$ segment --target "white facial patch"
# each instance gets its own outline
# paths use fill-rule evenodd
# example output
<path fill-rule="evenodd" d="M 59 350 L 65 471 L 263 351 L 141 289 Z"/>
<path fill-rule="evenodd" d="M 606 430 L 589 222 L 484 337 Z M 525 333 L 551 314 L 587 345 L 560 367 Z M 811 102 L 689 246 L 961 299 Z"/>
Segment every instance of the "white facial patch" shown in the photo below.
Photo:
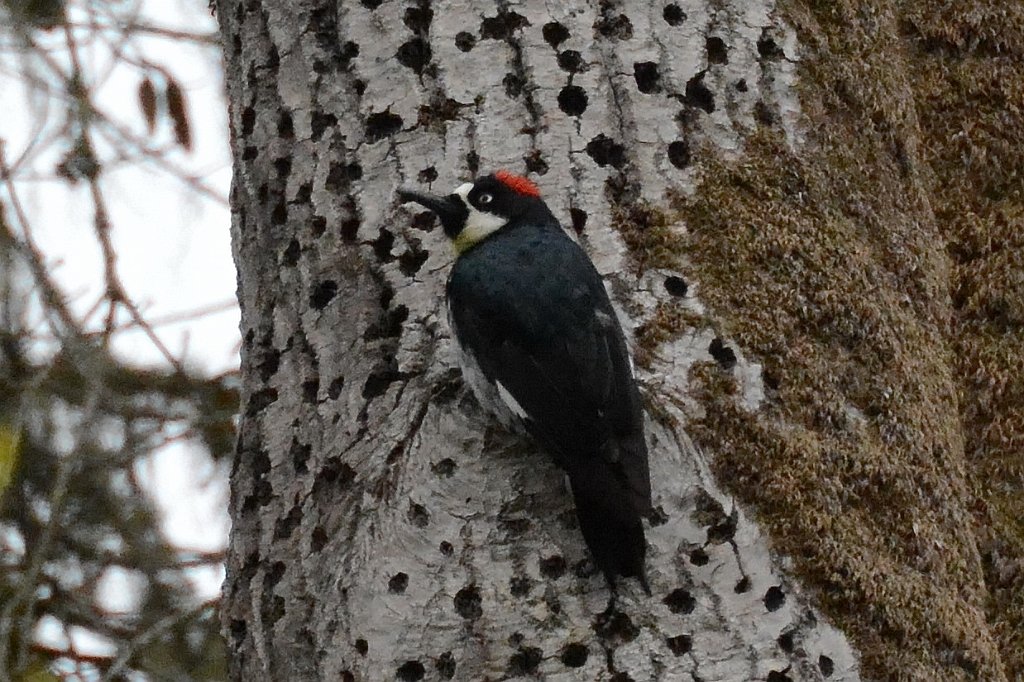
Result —
<path fill-rule="evenodd" d="M 507 218 L 496 214 L 480 211 L 469 202 L 468 195 L 473 187 L 473 183 L 464 183 L 452 192 L 460 197 L 467 210 L 468 214 L 464 228 L 454 239 L 453 244 L 456 252 L 460 254 L 502 227 L 507 223 Z"/>

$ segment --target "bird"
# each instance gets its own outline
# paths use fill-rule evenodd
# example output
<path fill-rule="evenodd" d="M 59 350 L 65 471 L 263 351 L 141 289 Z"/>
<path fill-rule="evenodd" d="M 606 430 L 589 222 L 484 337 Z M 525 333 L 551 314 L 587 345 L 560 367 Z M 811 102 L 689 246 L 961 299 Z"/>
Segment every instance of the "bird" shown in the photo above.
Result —
<path fill-rule="evenodd" d="M 435 213 L 456 254 L 445 288 L 448 316 L 463 375 L 478 401 L 507 427 L 528 432 L 567 475 L 581 532 L 596 565 L 614 592 L 617 577 L 637 578 L 646 593 L 650 594 L 645 568 L 647 546 L 642 519 L 652 513 L 651 490 L 643 408 L 626 339 L 601 277 L 585 250 L 566 232 L 542 198 L 537 184 L 523 176 L 502 170 L 465 182 L 445 197 L 402 188 L 397 191 L 402 202 L 414 202 Z"/>

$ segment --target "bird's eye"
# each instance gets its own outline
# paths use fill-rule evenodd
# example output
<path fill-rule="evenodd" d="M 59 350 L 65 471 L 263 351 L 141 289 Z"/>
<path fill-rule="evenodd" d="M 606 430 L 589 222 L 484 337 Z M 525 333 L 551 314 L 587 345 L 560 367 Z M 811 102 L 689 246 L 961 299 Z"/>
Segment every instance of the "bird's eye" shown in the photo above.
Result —
<path fill-rule="evenodd" d="M 478 198 L 478 204 L 485 205 L 491 203 L 493 200 L 493 196 L 488 193 L 482 193 Z"/>

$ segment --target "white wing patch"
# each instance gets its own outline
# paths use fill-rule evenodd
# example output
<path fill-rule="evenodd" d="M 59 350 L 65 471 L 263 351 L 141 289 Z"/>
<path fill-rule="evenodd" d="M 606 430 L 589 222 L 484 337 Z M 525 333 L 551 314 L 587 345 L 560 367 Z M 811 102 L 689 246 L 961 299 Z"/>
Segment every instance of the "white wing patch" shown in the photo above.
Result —
<path fill-rule="evenodd" d="M 508 408 L 518 417 L 522 419 L 527 419 L 527 414 L 525 411 L 508 390 L 499 382 L 495 382 L 499 396 Z"/>

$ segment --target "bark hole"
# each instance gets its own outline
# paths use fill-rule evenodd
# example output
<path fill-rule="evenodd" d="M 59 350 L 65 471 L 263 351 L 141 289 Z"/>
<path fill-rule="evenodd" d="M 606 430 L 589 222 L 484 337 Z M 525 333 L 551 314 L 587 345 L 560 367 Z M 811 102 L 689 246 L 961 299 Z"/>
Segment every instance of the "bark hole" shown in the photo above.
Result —
<path fill-rule="evenodd" d="M 317 310 L 321 310 L 337 295 L 338 289 L 338 283 L 332 280 L 327 280 L 318 284 L 313 290 L 310 296 L 310 305 Z"/>
<path fill-rule="evenodd" d="M 688 284 L 681 277 L 675 276 L 670 276 L 665 279 L 664 285 L 667 292 L 671 295 L 677 297 L 685 297 L 688 290 Z"/>
<path fill-rule="evenodd" d="M 711 113 L 715 111 L 715 103 L 713 94 L 704 82 L 704 77 L 705 73 L 701 72 L 690 79 L 686 84 L 684 101 L 688 104 L 704 111 L 707 113 Z"/>
<path fill-rule="evenodd" d="M 763 599 L 765 606 L 768 611 L 775 611 L 782 607 L 785 601 L 785 595 L 780 586 L 773 586 L 768 589 Z"/>
<path fill-rule="evenodd" d="M 396 58 L 400 64 L 412 70 L 417 74 L 422 74 L 424 69 L 431 59 L 431 50 L 429 44 L 421 38 L 417 37 L 407 41 L 400 46 L 396 53 Z"/>
<path fill-rule="evenodd" d="M 728 370 L 735 366 L 737 359 L 735 352 L 732 349 L 725 345 L 721 338 L 717 337 L 709 344 L 709 353 L 723 369 Z"/>
<path fill-rule="evenodd" d="M 545 175 L 549 169 L 549 165 L 544 159 L 540 150 L 533 150 L 531 153 L 524 157 L 524 161 L 527 171 L 539 175 Z"/>
<path fill-rule="evenodd" d="M 513 33 L 522 28 L 530 25 L 528 20 L 520 14 L 501 9 L 495 17 L 484 18 L 481 24 L 480 32 L 481 38 L 507 41 L 511 40 Z"/>
<path fill-rule="evenodd" d="M 767 34 L 767 28 L 762 34 L 757 43 L 757 49 L 760 56 L 763 60 L 774 61 L 779 60 L 785 57 L 784 51 L 775 41 L 772 37 Z"/>
<path fill-rule="evenodd" d="M 707 37 L 706 46 L 707 57 L 709 64 L 728 64 L 728 53 L 726 44 L 722 38 L 715 36 Z"/>
<path fill-rule="evenodd" d="M 545 40 L 551 47 L 557 49 L 559 45 L 570 37 L 570 33 L 565 26 L 558 22 L 549 22 L 543 26 L 542 33 Z"/>
<path fill-rule="evenodd" d="M 586 645 L 579 643 L 569 643 L 563 650 L 561 654 L 560 659 L 565 666 L 573 668 L 582 667 L 586 662 L 589 656 L 589 651 Z"/>
<path fill-rule="evenodd" d="M 594 29 L 603 36 L 607 38 L 619 40 L 630 40 L 633 36 L 633 29 L 631 21 L 627 15 L 621 13 L 617 15 L 607 14 L 599 19 L 594 25 Z"/>
<path fill-rule="evenodd" d="M 289 267 L 294 267 L 298 262 L 301 250 L 299 243 L 296 239 L 292 239 L 282 254 L 282 264 Z"/>
<path fill-rule="evenodd" d="M 634 63 L 634 76 L 639 92 L 646 94 L 653 94 L 661 91 L 660 76 L 657 63 L 648 61 Z"/>
<path fill-rule="evenodd" d="M 617 169 L 621 169 L 625 163 L 625 149 L 623 145 L 613 140 L 602 133 L 590 140 L 585 149 L 586 153 L 601 167 L 609 165 Z"/>
<path fill-rule="evenodd" d="M 373 143 L 388 137 L 399 131 L 403 125 L 403 121 L 401 117 L 388 111 L 376 112 L 368 116 L 366 121 L 365 132 L 368 142 Z"/>
<path fill-rule="evenodd" d="M 314 111 L 311 116 L 311 140 L 315 142 L 320 140 L 327 129 L 336 126 L 338 122 L 337 118 L 334 114 Z"/>
<path fill-rule="evenodd" d="M 683 655 L 692 650 L 692 636 L 684 634 L 665 639 L 670 650 L 677 656 Z"/>
<path fill-rule="evenodd" d="M 393 594 L 399 594 L 404 593 L 408 585 L 409 579 L 408 573 L 400 572 L 394 575 L 389 579 L 388 588 L 389 592 Z"/>
<path fill-rule="evenodd" d="M 668 607 L 671 612 L 677 614 L 681 613 L 686 614 L 690 613 L 695 609 L 696 601 L 689 591 L 683 588 L 676 588 L 663 599 L 663 603 Z"/>
<path fill-rule="evenodd" d="M 557 98 L 558 103 L 561 110 L 568 115 L 573 116 L 579 116 L 586 110 L 588 103 L 588 97 L 586 92 L 582 87 L 574 85 L 566 85 L 560 92 Z"/>
<path fill-rule="evenodd" d="M 482 616 L 482 601 L 481 596 L 475 584 L 471 584 L 464 587 L 457 592 L 453 600 L 456 612 L 462 617 L 468 620 L 476 620 Z"/>
<path fill-rule="evenodd" d="M 476 42 L 476 38 L 472 33 L 461 31 L 455 35 L 455 44 L 458 49 L 463 52 L 470 52 L 475 46 Z"/>
<path fill-rule="evenodd" d="M 683 169 L 689 166 L 691 162 L 691 154 L 689 144 L 684 140 L 676 140 L 669 144 L 668 149 L 668 157 L 671 164 L 676 168 Z"/>
<path fill-rule="evenodd" d="M 569 73 L 577 73 L 582 71 L 582 57 L 581 53 L 575 50 L 566 50 L 559 53 L 557 57 L 557 63 L 561 69 Z"/>
<path fill-rule="evenodd" d="M 508 674 L 515 677 L 529 675 L 535 672 L 543 658 L 543 652 L 540 648 L 534 647 L 521 647 L 517 652 L 510 657 L 507 669 Z"/>
<path fill-rule="evenodd" d="M 409 509 L 406 516 L 412 525 L 421 528 L 425 528 L 429 523 L 430 518 L 429 513 L 423 505 L 416 503 L 410 503 Z"/>
<path fill-rule="evenodd" d="M 411 660 L 406 662 L 396 670 L 397 678 L 403 682 L 415 682 L 424 678 L 425 672 L 424 666 L 418 660 Z M 365 5 L 367 0 L 364 0 Z"/>
<path fill-rule="evenodd" d="M 449 458 L 445 458 L 432 465 L 432 471 L 438 476 L 447 478 L 452 476 L 457 468 L 457 465 L 453 459 Z"/>
<path fill-rule="evenodd" d="M 575 208 L 570 208 L 570 215 L 573 231 L 578 235 L 582 234 L 585 228 L 587 222 L 588 216 L 587 212 L 581 209 Z"/>
<path fill-rule="evenodd" d="M 528 595 L 532 587 L 532 580 L 526 576 L 513 576 L 510 580 L 510 592 L 513 596 L 520 597 Z"/>
<path fill-rule="evenodd" d="M 674 3 L 672 3 L 665 6 L 663 12 L 663 18 L 668 24 L 675 27 L 679 26 L 685 22 L 687 16 L 680 6 Z"/>
<path fill-rule="evenodd" d="M 558 554 L 553 556 L 541 559 L 540 562 L 540 571 L 543 576 L 554 580 L 559 578 L 564 575 L 567 569 L 567 564 L 564 558 Z"/>

